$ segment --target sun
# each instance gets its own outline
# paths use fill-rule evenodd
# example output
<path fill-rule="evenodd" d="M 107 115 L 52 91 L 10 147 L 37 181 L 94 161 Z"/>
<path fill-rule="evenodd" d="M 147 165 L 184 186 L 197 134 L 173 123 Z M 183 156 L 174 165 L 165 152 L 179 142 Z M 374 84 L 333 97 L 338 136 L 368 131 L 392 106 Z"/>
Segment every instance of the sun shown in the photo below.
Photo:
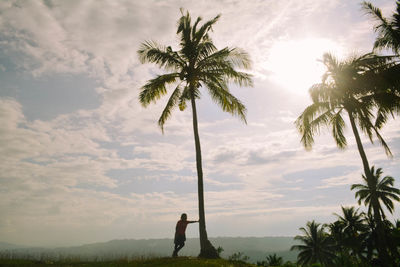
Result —
<path fill-rule="evenodd" d="M 323 54 L 329 52 L 339 57 L 343 54 L 343 50 L 340 45 L 331 40 L 314 38 L 310 38 L 306 39 L 296 40 L 279 41 L 273 45 L 269 52 L 268 62 L 265 63 L 265 67 L 271 75 L 273 81 L 292 93 L 303 94 L 307 94 L 309 89 L 313 84 L 321 82 L 321 78 L 325 70 L 325 68 L 321 61 Z"/>

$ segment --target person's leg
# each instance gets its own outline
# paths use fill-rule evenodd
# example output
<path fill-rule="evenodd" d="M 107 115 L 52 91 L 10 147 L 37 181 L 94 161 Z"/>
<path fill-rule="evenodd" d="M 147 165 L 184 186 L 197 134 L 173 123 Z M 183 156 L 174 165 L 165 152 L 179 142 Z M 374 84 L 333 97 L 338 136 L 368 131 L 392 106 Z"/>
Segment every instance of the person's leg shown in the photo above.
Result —
<path fill-rule="evenodd" d="M 177 253 L 179 245 L 178 243 L 175 243 L 174 250 L 172 256 L 173 257 L 177 257 Z"/>
<path fill-rule="evenodd" d="M 179 251 L 180 250 L 184 247 L 185 243 L 184 245 L 184 242 L 183 242 L 176 244 L 175 250 L 175 254 L 176 256 Z"/>

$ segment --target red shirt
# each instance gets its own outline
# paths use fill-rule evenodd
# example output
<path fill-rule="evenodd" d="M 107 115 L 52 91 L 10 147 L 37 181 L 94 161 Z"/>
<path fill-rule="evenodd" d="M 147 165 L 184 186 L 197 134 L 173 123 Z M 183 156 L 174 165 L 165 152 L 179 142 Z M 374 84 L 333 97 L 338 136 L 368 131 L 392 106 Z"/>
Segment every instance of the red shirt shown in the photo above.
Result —
<path fill-rule="evenodd" d="M 184 235 L 185 233 L 186 228 L 189 223 L 188 221 L 184 221 L 180 220 L 177 222 L 176 229 L 176 234 L 180 235 Z"/>

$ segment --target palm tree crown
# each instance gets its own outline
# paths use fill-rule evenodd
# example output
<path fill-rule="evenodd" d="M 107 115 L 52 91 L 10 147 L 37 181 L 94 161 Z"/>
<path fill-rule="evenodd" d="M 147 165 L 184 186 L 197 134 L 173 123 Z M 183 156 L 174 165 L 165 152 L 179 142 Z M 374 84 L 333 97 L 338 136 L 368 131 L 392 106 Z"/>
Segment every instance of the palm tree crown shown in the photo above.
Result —
<path fill-rule="evenodd" d="M 381 93 L 370 93 L 375 91 L 376 84 L 370 81 L 379 78 L 379 73 L 377 73 L 377 69 L 381 68 L 385 69 L 392 58 L 388 57 L 380 57 L 370 53 L 364 55 L 359 57 L 350 57 L 348 60 L 340 61 L 331 54 L 327 53 L 323 55 L 322 63 L 326 66 L 327 70 L 322 78 L 322 82 L 314 85 L 309 90 L 313 103 L 305 109 L 296 121 L 296 125 L 301 135 L 301 141 L 306 148 L 310 149 L 314 142 L 314 135 L 320 132 L 322 126 L 330 126 L 335 141 L 338 147 L 342 149 L 347 146 L 347 140 L 344 134 L 345 124 L 342 114 L 346 111 L 351 121 L 360 126 L 362 131 L 373 141 L 373 134 L 375 134 L 389 156 L 391 154 L 390 149 L 380 134 L 379 129 L 383 124 L 376 125 L 373 121 L 375 119 L 373 112 L 379 105 L 380 101 L 383 97 Z M 382 116 L 387 117 L 387 112 L 382 109 Z"/>
<path fill-rule="evenodd" d="M 218 21 L 220 15 L 200 26 L 201 18 L 199 17 L 191 26 L 191 18 L 189 13 L 183 14 L 178 23 L 178 28 L 177 32 L 180 36 L 179 50 L 175 51 L 169 46 L 167 47 L 160 45 L 153 41 L 148 41 L 143 43 L 138 51 L 139 57 L 142 63 L 150 62 L 156 64 L 170 72 L 166 74 L 159 75 L 155 78 L 148 81 L 142 88 L 139 99 L 143 106 L 146 106 L 152 102 L 155 102 L 163 96 L 167 94 L 167 85 L 173 84 L 177 84 L 169 99 L 166 106 L 159 119 L 158 123 L 162 130 L 166 121 L 170 116 L 172 110 L 179 105 L 180 110 L 184 110 L 192 96 L 196 99 L 200 97 L 200 93 L 199 89 L 203 87 L 207 88 L 213 100 L 220 105 L 223 110 L 237 116 L 244 121 L 246 121 L 245 115 L 246 109 L 244 105 L 235 97 L 229 92 L 228 83 L 232 82 L 242 86 L 252 86 L 251 75 L 235 70 L 235 67 L 249 69 L 251 65 L 250 59 L 247 53 L 237 48 L 232 48 L 226 47 L 220 50 L 216 48 L 209 35 L 213 25 Z"/>
<path fill-rule="evenodd" d="M 358 209 L 355 209 L 355 207 L 342 207 L 342 210 L 343 216 L 336 214 L 334 214 L 338 217 L 339 221 L 343 226 L 343 230 L 344 232 L 349 234 L 350 235 L 356 235 L 358 231 L 362 231 L 365 226 L 364 223 L 364 215 L 363 213 L 359 213 Z"/>
<path fill-rule="evenodd" d="M 396 10 L 392 17 L 388 19 L 383 16 L 381 10 L 373 5 L 369 2 L 364 1 L 362 5 L 365 10 L 369 14 L 379 22 L 374 28 L 378 35 L 376 39 L 374 44 L 374 48 L 382 49 L 383 48 L 389 48 L 393 50 L 398 55 L 400 51 L 400 1 L 396 1 Z"/>
<path fill-rule="evenodd" d="M 367 179 L 366 175 L 362 175 L 363 184 L 354 184 L 351 186 L 351 190 L 357 190 L 355 195 L 360 205 L 362 201 L 368 208 L 368 212 L 371 213 L 373 209 L 373 202 L 382 203 L 387 208 L 390 213 L 392 213 L 394 209 L 394 205 L 392 200 L 400 201 L 400 190 L 394 187 L 394 178 L 390 176 L 386 176 L 381 178 L 383 172 L 381 168 L 376 169 L 376 172 L 373 165 L 371 168 L 371 173 L 373 174 L 372 179 Z M 384 212 L 381 204 L 379 204 L 379 209 L 381 218 L 385 218 Z"/>
<path fill-rule="evenodd" d="M 306 265 L 311 263 L 315 263 L 330 264 L 335 256 L 334 251 L 334 245 L 331 240 L 327 234 L 324 230 L 324 226 L 314 221 L 306 223 L 306 228 L 302 227 L 300 229 L 305 235 L 298 235 L 293 239 L 300 241 L 303 245 L 295 245 L 291 247 L 291 250 L 299 250 L 300 252 L 298 255 L 298 263 L 301 265 Z"/>

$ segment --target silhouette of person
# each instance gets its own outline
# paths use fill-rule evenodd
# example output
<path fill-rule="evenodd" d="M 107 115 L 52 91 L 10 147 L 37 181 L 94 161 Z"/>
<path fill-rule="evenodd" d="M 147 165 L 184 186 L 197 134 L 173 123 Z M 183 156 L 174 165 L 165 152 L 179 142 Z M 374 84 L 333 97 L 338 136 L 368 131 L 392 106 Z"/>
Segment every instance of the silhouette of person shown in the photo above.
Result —
<path fill-rule="evenodd" d="M 185 233 L 187 225 L 191 223 L 195 223 L 200 221 L 188 221 L 187 218 L 187 214 L 183 213 L 181 216 L 181 219 L 177 222 L 176 227 L 174 242 L 175 245 L 172 257 L 177 257 L 178 255 L 178 251 L 184 247 L 186 239 Z"/>

